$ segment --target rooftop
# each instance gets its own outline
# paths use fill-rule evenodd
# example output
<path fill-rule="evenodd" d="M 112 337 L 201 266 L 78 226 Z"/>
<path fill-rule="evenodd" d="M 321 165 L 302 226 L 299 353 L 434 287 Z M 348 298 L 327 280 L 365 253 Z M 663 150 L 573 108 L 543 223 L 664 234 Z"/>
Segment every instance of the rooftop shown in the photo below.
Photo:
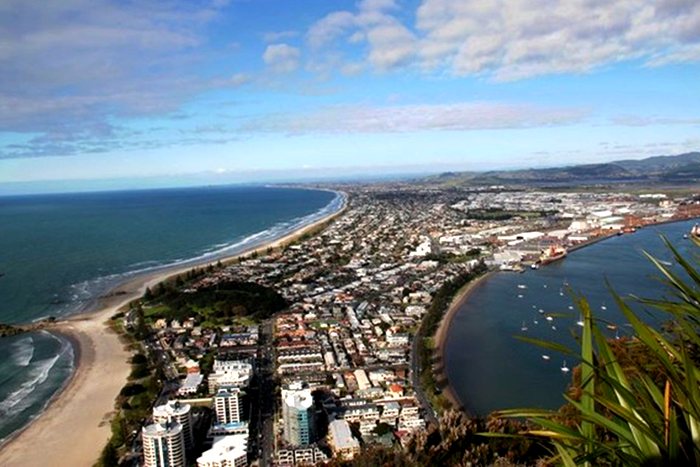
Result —
<path fill-rule="evenodd" d="M 333 443 L 337 449 L 344 449 L 359 448 L 359 442 L 353 437 L 348 423 L 344 420 L 333 420 L 329 426 L 329 432 L 333 440 Z"/>
<path fill-rule="evenodd" d="M 218 463 L 222 464 L 226 461 L 233 463 L 236 459 L 247 455 L 247 451 L 248 435 L 239 434 L 215 437 L 212 448 L 204 452 L 197 460 L 198 463 Z"/>

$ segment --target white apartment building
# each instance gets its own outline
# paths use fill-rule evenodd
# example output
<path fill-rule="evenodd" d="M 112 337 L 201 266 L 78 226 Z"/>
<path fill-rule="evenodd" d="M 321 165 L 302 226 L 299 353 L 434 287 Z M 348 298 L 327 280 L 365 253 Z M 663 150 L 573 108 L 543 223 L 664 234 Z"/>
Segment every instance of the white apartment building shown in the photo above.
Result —
<path fill-rule="evenodd" d="M 142 438 L 144 457 L 144 467 L 185 467 L 186 463 L 185 446 L 182 425 L 175 422 L 170 422 L 165 424 L 155 423 L 142 428 Z"/>
<path fill-rule="evenodd" d="M 241 391 L 239 388 L 231 387 L 220 387 L 213 399 L 217 422 L 220 424 L 228 424 L 234 422 L 236 423 L 241 421 L 242 404 L 241 403 Z"/>
<path fill-rule="evenodd" d="M 169 422 L 176 422 L 181 425 L 186 449 L 191 449 L 194 443 L 191 407 L 189 404 L 183 404 L 178 401 L 168 401 L 167 403 L 153 408 L 153 419 L 155 423 L 165 424 Z"/>
<path fill-rule="evenodd" d="M 204 452 L 197 460 L 197 467 L 248 467 L 247 452 L 248 434 L 244 434 L 233 435 L 218 437 L 215 438 L 211 449 Z"/>

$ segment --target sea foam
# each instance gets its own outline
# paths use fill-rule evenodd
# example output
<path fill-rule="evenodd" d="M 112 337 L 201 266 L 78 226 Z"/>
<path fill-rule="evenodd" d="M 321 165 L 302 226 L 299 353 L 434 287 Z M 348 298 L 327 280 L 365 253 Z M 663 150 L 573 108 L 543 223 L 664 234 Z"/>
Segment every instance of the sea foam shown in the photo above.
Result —
<path fill-rule="evenodd" d="M 29 365 L 34 355 L 34 341 L 31 336 L 27 336 L 11 344 L 11 355 L 12 361 L 16 366 L 25 367 Z"/>

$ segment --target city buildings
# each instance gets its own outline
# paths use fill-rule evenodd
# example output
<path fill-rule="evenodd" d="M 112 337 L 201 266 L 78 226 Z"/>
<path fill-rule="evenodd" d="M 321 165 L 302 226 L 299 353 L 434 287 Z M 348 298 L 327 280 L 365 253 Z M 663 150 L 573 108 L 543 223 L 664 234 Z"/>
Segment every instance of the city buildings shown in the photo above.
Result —
<path fill-rule="evenodd" d="M 142 438 L 144 457 L 144 467 L 185 467 L 186 463 L 185 444 L 182 424 L 175 422 L 167 422 L 164 424 L 156 423 L 143 427 L 142 432 Z"/>

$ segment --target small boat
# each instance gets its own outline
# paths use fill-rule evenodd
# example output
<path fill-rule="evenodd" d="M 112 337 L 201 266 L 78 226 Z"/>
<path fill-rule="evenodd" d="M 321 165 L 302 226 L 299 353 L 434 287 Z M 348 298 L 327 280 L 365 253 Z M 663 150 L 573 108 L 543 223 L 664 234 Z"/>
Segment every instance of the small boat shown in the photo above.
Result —
<path fill-rule="evenodd" d="M 583 327 L 584 326 L 584 322 L 579 316 L 579 320 L 575 323 L 579 326 Z"/>
<path fill-rule="evenodd" d="M 518 294 L 517 297 L 519 298 L 523 298 L 523 295 L 522 294 Z"/>
<path fill-rule="evenodd" d="M 555 331 L 557 330 L 556 326 L 552 325 L 551 328 L 554 332 Z"/>
<path fill-rule="evenodd" d="M 543 354 L 542 357 L 543 360 L 550 360 L 550 356 L 545 354 Z"/>
<path fill-rule="evenodd" d="M 527 331 L 528 329 L 528 328 L 525 323 L 525 321 L 523 321 L 521 327 L 521 331 Z"/>
<path fill-rule="evenodd" d="M 518 283 L 517 288 L 522 289 L 526 289 L 527 287 L 527 285 L 523 284 L 519 284 Z"/>
<path fill-rule="evenodd" d="M 544 312 L 544 310 L 540 308 L 539 310 L 538 308 L 538 312 L 541 314 L 545 313 Z"/>
<path fill-rule="evenodd" d="M 699 224 L 695 224 L 691 230 L 690 233 L 690 238 L 693 242 L 695 245 L 700 246 L 700 226 Z"/>
<path fill-rule="evenodd" d="M 617 330 L 617 326 L 612 324 L 608 324 L 606 325 L 607 329 L 612 330 Z"/>
<path fill-rule="evenodd" d="M 538 320 L 534 319 L 533 322 L 535 325 L 539 324 Z"/>
<path fill-rule="evenodd" d="M 536 263 L 531 264 L 530 268 L 534 270 L 540 269 L 539 268 L 539 263 L 536 262 Z"/>
<path fill-rule="evenodd" d="M 562 367 L 561 366 L 561 371 L 565 373 L 568 373 L 570 370 L 567 365 L 566 361 L 564 361 Z"/>
<path fill-rule="evenodd" d="M 604 311 L 608 309 L 607 308 L 605 305 L 601 305 L 600 309 Z"/>
<path fill-rule="evenodd" d="M 548 315 L 547 317 L 546 315 L 546 320 L 551 322 L 552 321 L 555 319 L 553 317 Z"/>
<path fill-rule="evenodd" d="M 570 310 L 573 310 L 575 308 L 572 306 L 568 306 L 569 311 Z"/>

